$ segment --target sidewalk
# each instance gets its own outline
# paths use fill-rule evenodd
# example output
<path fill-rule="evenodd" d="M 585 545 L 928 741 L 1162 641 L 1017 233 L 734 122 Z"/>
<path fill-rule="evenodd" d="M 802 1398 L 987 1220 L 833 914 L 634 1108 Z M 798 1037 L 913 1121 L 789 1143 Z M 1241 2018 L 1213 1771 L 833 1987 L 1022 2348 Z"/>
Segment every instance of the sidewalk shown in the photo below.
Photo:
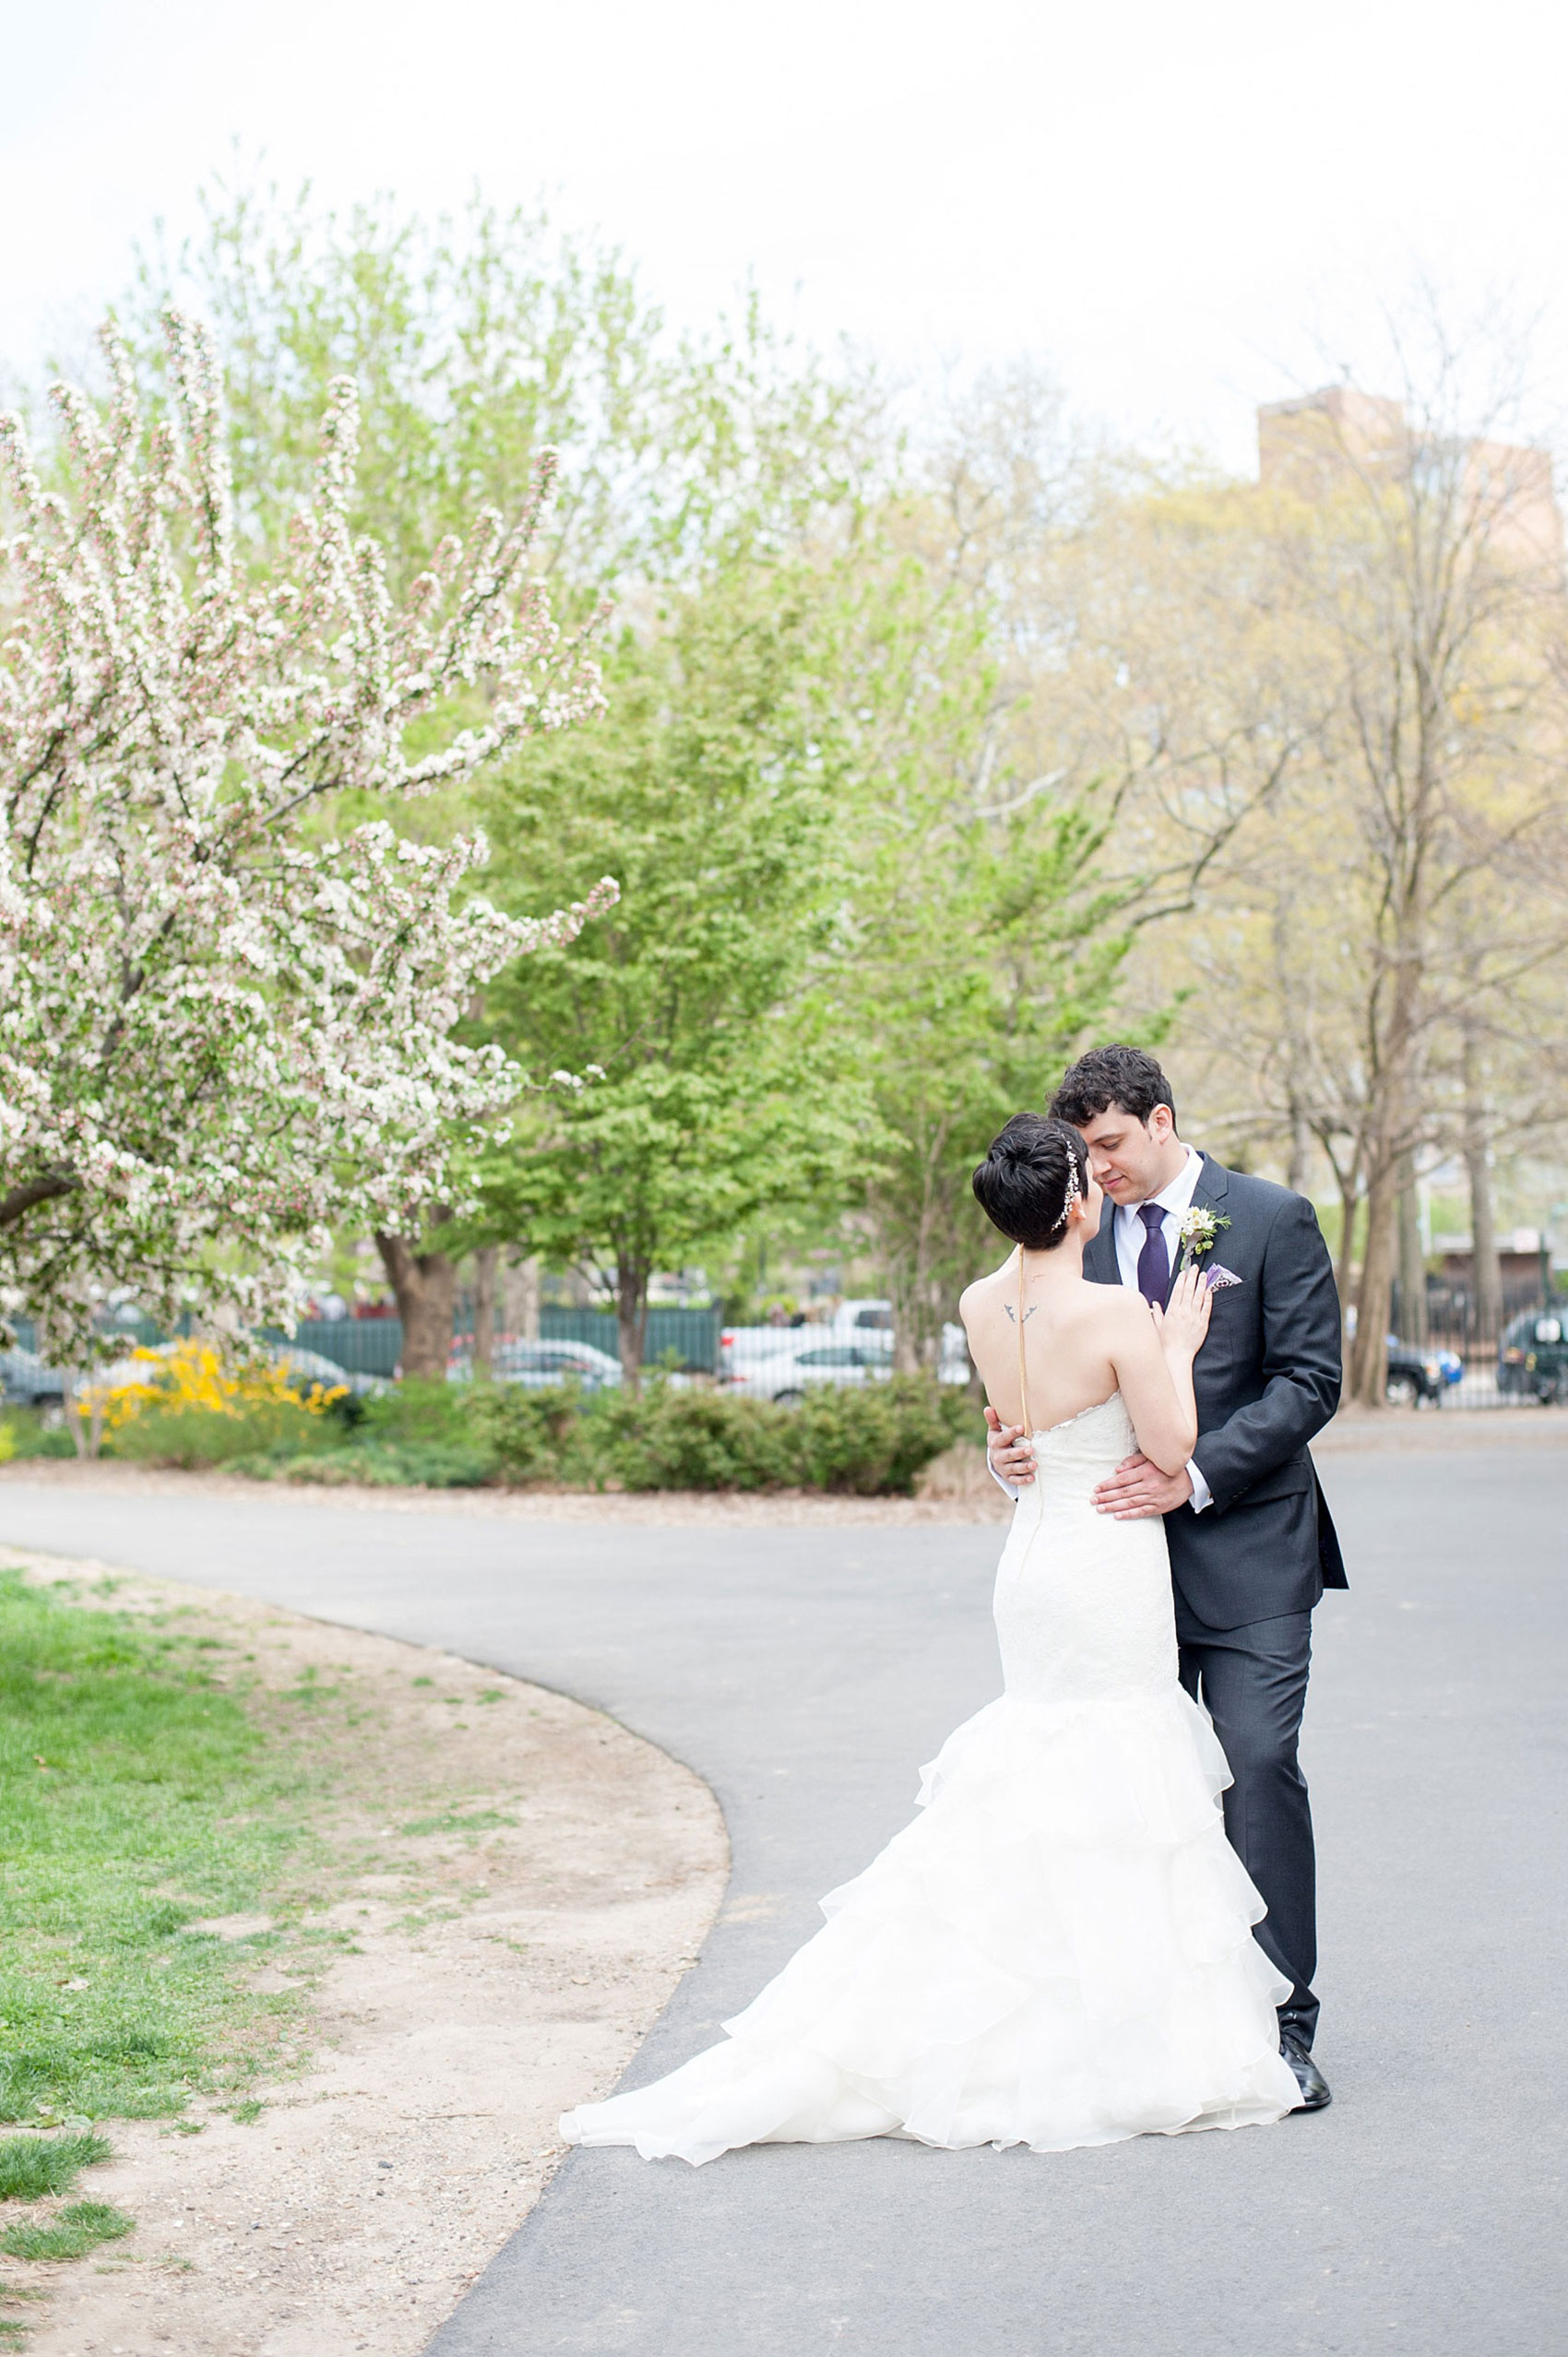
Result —
<path fill-rule="evenodd" d="M 1314 1457 L 1348 1453 L 1447 1453 L 1454 1450 L 1568 1448 L 1568 1411 L 1530 1402 L 1488 1409 L 1411 1408 L 1372 1411 L 1354 1406 L 1345 1407 L 1312 1445 Z"/>

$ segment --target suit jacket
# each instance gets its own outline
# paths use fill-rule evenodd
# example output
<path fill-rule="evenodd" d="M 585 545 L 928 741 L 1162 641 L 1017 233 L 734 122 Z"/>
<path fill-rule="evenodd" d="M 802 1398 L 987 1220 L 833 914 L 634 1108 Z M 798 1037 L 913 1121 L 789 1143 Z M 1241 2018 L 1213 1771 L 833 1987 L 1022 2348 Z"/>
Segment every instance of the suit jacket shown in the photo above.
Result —
<path fill-rule="evenodd" d="M 1339 1543 L 1306 1445 L 1337 1411 L 1342 1381 L 1339 1304 L 1330 1258 L 1310 1202 L 1284 1187 L 1226 1170 L 1207 1155 L 1192 1200 L 1229 1220 L 1202 1265 L 1224 1267 L 1241 1281 L 1214 1289 L 1210 1327 L 1193 1369 L 1200 1434 L 1193 1456 L 1212 1492 L 1213 1505 L 1199 1516 L 1188 1503 L 1164 1518 L 1174 1584 L 1193 1618 L 1218 1631 L 1313 1608 L 1324 1588 L 1348 1586 Z M 1085 1275 L 1095 1282 L 1120 1283 L 1110 1202 L 1099 1231 L 1085 1252 Z"/>

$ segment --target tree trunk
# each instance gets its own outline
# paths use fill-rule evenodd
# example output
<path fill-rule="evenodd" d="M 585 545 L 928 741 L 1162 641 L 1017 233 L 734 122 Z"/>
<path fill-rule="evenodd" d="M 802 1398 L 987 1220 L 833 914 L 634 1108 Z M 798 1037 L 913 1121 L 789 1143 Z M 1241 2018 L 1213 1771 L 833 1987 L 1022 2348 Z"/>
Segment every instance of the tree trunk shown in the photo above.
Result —
<path fill-rule="evenodd" d="M 1351 1274 L 1353 1263 L 1356 1216 L 1360 1198 L 1360 1156 L 1346 1170 L 1340 1170 L 1336 1163 L 1335 1173 L 1340 1196 L 1340 1224 L 1337 1249 L 1335 1259 L 1335 1279 L 1341 1306 L 1342 1322 L 1352 1299 Z"/>
<path fill-rule="evenodd" d="M 1363 1407 L 1381 1408 L 1385 1405 L 1386 1340 L 1396 1256 L 1397 1199 L 1393 1159 L 1384 1156 L 1380 1167 L 1375 1168 L 1367 1192 L 1366 1244 L 1358 1295 L 1357 1330 L 1353 1349 L 1349 1388 L 1353 1399 Z"/>
<path fill-rule="evenodd" d="M 537 1340 L 540 1335 L 540 1266 L 537 1256 L 507 1257 L 498 1268 L 498 1311 L 501 1329 L 505 1338 Z"/>
<path fill-rule="evenodd" d="M 492 1375 L 494 1341 L 498 1248 L 492 1245 L 476 1249 L 475 1257 L 473 1368 L 476 1376 L 487 1378 Z"/>
<path fill-rule="evenodd" d="M 537 1256 L 529 1256 L 515 1264 L 515 1331 L 522 1339 L 538 1340 L 540 1329 L 540 1264 Z"/>
<path fill-rule="evenodd" d="M 935 1363 L 941 1320 L 937 1310 L 944 1237 L 951 1244 L 952 1210 L 946 1199 L 956 1183 L 945 1167 L 952 1125 L 942 1119 L 912 1138 L 905 1187 L 891 1189 L 885 1197 L 873 1188 L 868 1198 L 878 1258 L 885 1272 L 894 1324 L 893 1369 L 897 1375 L 914 1375 Z"/>
<path fill-rule="evenodd" d="M 1350 1381 L 1351 1397 L 1362 1407 L 1381 1409 L 1386 1405 L 1387 1333 L 1397 1251 L 1399 1179 L 1409 1149 L 1410 1113 L 1416 1100 L 1415 1003 L 1422 965 L 1411 946 L 1421 939 L 1420 914 L 1413 893 L 1406 900 L 1396 946 L 1395 991 L 1368 1107 L 1361 1155 L 1367 1173 L 1367 1226 Z"/>
<path fill-rule="evenodd" d="M 1401 1158 L 1397 1212 L 1400 1305 L 1399 1338 L 1421 1349 L 1427 1346 L 1428 1330 L 1425 1268 L 1421 1245 L 1419 1198 L 1412 1154 Z"/>
<path fill-rule="evenodd" d="M 627 1256 L 617 1256 L 616 1305 L 619 1352 L 624 1388 L 635 1394 L 639 1390 L 647 1338 L 647 1295 L 650 1273 L 649 1263 Z"/>
<path fill-rule="evenodd" d="M 889 1278 L 894 1335 L 893 1369 L 897 1375 L 910 1375 L 919 1373 L 921 1364 L 921 1330 L 919 1280 L 909 1281 L 907 1273 L 896 1269 Z"/>
<path fill-rule="evenodd" d="M 437 1248 L 416 1252 L 402 1236 L 377 1232 L 375 1240 L 386 1272 L 396 1296 L 403 1329 L 401 1364 L 403 1376 L 443 1381 L 447 1374 L 453 1336 L 457 1273 L 457 1262 Z M 428 1227 L 434 1230 L 450 1220 L 451 1213 L 445 1207 L 434 1207 L 428 1215 Z"/>
<path fill-rule="evenodd" d="M 64 1388 L 64 1408 L 78 1459 L 97 1460 L 101 1454 L 104 1415 L 104 1401 L 101 1387 L 94 1384 L 92 1371 L 68 1374 Z M 84 1391 L 89 1404 L 84 1413 L 81 1403 Z"/>
<path fill-rule="evenodd" d="M 1312 1134 L 1306 1113 L 1299 1104 L 1291 1103 L 1290 1146 L 1286 1182 L 1290 1190 L 1299 1194 L 1306 1194 L 1311 1167 Z"/>
<path fill-rule="evenodd" d="M 1496 1240 L 1494 1201 L 1490 1157 L 1490 1123 L 1480 1045 L 1473 1030 L 1467 1028 L 1464 1037 L 1463 1071 L 1465 1100 L 1464 1155 L 1471 1208 L 1473 1339 L 1486 1348 L 1496 1344 L 1503 1324 L 1501 1276 Z"/>

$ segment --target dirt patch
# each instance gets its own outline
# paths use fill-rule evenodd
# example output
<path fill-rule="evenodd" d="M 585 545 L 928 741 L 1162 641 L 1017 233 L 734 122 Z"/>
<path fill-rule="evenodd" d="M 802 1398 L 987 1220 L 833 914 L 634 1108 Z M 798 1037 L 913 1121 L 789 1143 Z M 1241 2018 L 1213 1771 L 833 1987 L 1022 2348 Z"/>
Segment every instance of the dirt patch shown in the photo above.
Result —
<path fill-rule="evenodd" d="M 358 2350 L 392 2357 L 419 2351 L 530 2208 L 559 2160 L 558 2113 L 612 2087 L 706 1936 L 722 1896 L 729 1853 L 718 1803 L 697 1778 L 607 1718 L 563 1697 L 454 1658 L 172 1583 L 118 1574 L 113 1608 L 169 1613 L 255 1657 L 263 1702 L 313 1673 L 353 1706 L 313 1720 L 311 1742 L 329 1745 L 336 1796 L 314 1825 L 324 1844 L 304 1924 L 315 1946 L 286 1945 L 255 1969 L 260 1986 L 304 1989 L 313 2058 L 303 2076 L 263 2084 L 240 2114 L 199 2098 L 184 2122 L 108 2123 L 116 2160 L 90 2172 L 81 2190 L 136 2217 L 135 2236 L 73 2266 L 4 2264 L 9 2281 L 44 2293 L 26 2345 L 38 2357 L 328 2357 Z M 106 1566 L 6 1552 L 38 1581 L 102 1579 Z M 207 1931 L 237 1940 L 267 1928 L 264 1916 L 209 1921 Z"/>

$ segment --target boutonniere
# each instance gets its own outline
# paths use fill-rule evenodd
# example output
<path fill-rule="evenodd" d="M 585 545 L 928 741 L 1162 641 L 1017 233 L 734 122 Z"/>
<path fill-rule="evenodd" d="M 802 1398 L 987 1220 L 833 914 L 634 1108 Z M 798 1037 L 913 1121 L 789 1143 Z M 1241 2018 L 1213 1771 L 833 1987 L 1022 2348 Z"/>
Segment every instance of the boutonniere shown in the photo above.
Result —
<path fill-rule="evenodd" d="M 1204 1255 L 1213 1250 L 1220 1230 L 1230 1228 L 1231 1220 L 1208 1207 L 1194 1205 L 1183 1214 L 1179 1230 L 1180 1253 L 1178 1266 L 1178 1274 L 1194 1266 Z"/>

